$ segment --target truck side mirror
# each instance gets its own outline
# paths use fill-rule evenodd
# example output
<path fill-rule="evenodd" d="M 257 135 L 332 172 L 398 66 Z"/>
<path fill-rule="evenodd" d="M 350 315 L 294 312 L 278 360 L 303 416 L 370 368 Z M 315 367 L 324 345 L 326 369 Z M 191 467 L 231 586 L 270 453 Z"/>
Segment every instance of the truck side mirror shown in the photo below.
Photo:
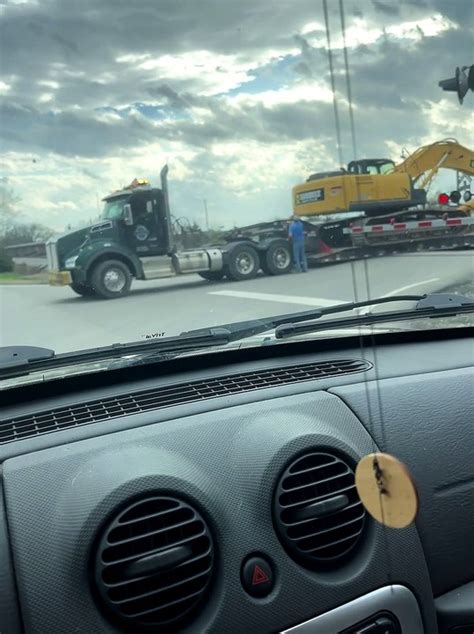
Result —
<path fill-rule="evenodd" d="M 125 225 L 129 226 L 133 225 L 133 218 L 132 209 L 130 204 L 125 204 L 123 208 L 123 218 Z"/>

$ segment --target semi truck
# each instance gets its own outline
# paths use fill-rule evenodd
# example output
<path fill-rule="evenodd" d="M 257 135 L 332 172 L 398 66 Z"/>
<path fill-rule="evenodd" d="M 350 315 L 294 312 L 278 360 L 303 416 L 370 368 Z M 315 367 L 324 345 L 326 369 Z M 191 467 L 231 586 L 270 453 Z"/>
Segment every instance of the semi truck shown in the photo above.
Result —
<path fill-rule="evenodd" d="M 133 279 L 150 280 L 196 273 L 207 281 L 253 279 L 260 271 L 267 275 L 282 275 L 292 270 L 291 244 L 288 239 L 288 220 L 258 223 L 234 229 L 224 234 L 222 243 L 196 249 L 181 249 L 173 231 L 168 192 L 168 167 L 164 166 L 160 174 L 161 188 L 151 187 L 148 182 L 135 179 L 129 186 L 105 197 L 101 220 L 90 226 L 49 241 L 46 246 L 50 285 L 69 286 L 77 295 L 112 299 L 124 296 L 129 292 Z M 312 264 L 324 264 L 415 250 L 469 248 L 474 247 L 474 220 L 468 206 L 447 206 L 432 209 L 420 204 L 407 210 L 403 206 L 366 205 L 366 210 L 343 207 L 320 214 L 316 200 L 306 200 L 306 217 L 304 221 L 307 257 Z M 330 196 L 331 187 L 345 187 L 340 175 L 324 173 L 316 184 L 323 197 Z M 302 215 L 297 195 L 314 190 L 314 183 L 318 178 L 310 178 L 307 183 L 294 189 L 294 212 Z M 443 163 L 437 154 L 436 163 L 424 160 L 422 168 L 435 170 Z M 371 164 L 382 165 L 378 160 L 360 162 L 359 169 L 369 169 Z M 469 158 L 467 171 L 474 167 L 474 161 Z M 412 178 L 402 171 L 402 178 Z M 332 219 L 330 212 L 339 216 Z"/>
<path fill-rule="evenodd" d="M 280 275 L 290 271 L 292 263 L 290 246 L 286 238 L 268 236 L 262 240 L 237 239 L 228 241 L 224 244 L 196 249 L 178 250 L 173 233 L 169 202 L 167 181 L 168 167 L 164 166 L 160 174 L 162 189 L 151 187 L 148 182 L 135 179 L 128 188 L 115 192 L 104 198 L 104 208 L 100 222 L 49 241 L 46 246 L 49 274 L 49 284 L 54 285 L 68 285 L 79 295 L 112 299 L 128 294 L 133 279 L 150 280 L 198 272 L 206 280 L 218 280 L 225 276 L 232 280 L 252 279 L 261 270 L 270 275 Z"/>

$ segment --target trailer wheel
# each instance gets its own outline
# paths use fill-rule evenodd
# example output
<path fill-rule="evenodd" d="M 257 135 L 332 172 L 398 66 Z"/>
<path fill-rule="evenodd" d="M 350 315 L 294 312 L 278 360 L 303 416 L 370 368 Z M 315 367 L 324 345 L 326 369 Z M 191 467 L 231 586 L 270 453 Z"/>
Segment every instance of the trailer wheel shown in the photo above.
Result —
<path fill-rule="evenodd" d="M 239 244 L 234 247 L 228 252 L 227 257 L 226 276 L 232 280 L 238 281 L 255 278 L 258 273 L 260 266 L 259 256 L 255 248 L 250 245 L 244 244 Z"/>
<path fill-rule="evenodd" d="M 126 264 L 118 260 L 106 260 L 96 265 L 92 272 L 91 278 L 92 282 L 92 286 L 96 294 L 100 297 L 106 299 L 114 299 L 128 294 L 131 286 L 132 276 L 130 271 Z"/>
<path fill-rule="evenodd" d="M 225 271 L 222 270 L 218 271 L 202 271 L 197 274 L 203 278 L 203 279 L 211 281 L 217 281 L 221 280 L 224 276 L 224 272 Z"/>
<path fill-rule="evenodd" d="M 292 256 L 289 243 L 284 240 L 279 240 L 271 243 L 262 260 L 262 270 L 268 275 L 278 275 L 285 274 L 291 271 L 292 265 Z"/>
<path fill-rule="evenodd" d="M 71 282 L 70 287 L 73 291 L 79 295 L 86 297 L 92 297 L 96 295 L 94 289 L 89 286 L 88 286 L 81 284 L 76 283 L 72 283 Z"/>

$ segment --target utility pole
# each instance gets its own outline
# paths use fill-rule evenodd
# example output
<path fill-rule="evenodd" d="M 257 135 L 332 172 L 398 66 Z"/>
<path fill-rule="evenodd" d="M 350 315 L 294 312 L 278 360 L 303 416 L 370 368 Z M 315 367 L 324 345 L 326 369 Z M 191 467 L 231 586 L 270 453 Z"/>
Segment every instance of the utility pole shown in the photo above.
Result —
<path fill-rule="evenodd" d="M 204 197 L 203 201 L 205 217 L 205 223 L 206 231 L 209 232 L 209 219 L 208 212 L 207 201 Z"/>

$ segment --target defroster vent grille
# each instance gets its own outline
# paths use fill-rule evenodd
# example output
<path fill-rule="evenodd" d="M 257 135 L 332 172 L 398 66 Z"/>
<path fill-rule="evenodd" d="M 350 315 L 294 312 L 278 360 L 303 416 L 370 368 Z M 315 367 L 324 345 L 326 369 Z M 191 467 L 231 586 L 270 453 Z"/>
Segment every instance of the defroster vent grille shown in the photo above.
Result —
<path fill-rule="evenodd" d="M 303 565 L 312 569 L 336 567 L 354 550 L 360 539 L 364 526 L 366 513 L 356 490 L 354 472 L 345 459 L 331 452 L 320 451 L 306 454 L 293 461 L 284 471 L 278 483 L 274 500 L 274 515 L 276 528 L 282 543 L 292 557 Z"/>
<path fill-rule="evenodd" d="M 367 371 L 373 366 L 365 360 L 349 359 L 337 359 L 337 360 L 296 365 L 252 372 L 241 373 L 222 377 L 175 384 L 98 400 L 53 409 L 15 418 L 0 420 L 0 444 L 7 443 L 65 429 L 112 419 L 151 410 L 158 410 L 168 407 L 267 388 Z"/>

